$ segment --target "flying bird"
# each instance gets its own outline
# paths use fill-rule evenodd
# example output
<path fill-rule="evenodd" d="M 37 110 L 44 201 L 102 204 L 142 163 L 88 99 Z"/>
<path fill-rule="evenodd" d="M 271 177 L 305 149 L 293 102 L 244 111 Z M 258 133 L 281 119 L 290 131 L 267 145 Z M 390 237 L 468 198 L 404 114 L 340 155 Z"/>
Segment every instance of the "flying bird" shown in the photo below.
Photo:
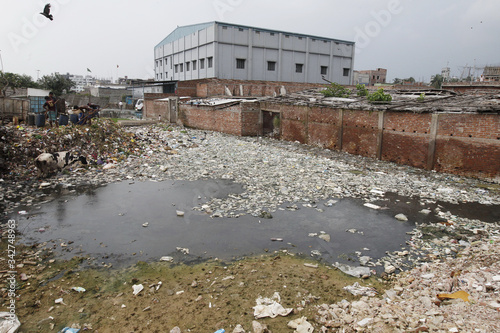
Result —
<path fill-rule="evenodd" d="M 43 12 L 39 13 L 42 15 L 46 17 L 52 21 L 53 19 L 53 15 L 50 14 L 50 7 L 51 7 L 50 3 L 49 3 L 45 5 Z"/>

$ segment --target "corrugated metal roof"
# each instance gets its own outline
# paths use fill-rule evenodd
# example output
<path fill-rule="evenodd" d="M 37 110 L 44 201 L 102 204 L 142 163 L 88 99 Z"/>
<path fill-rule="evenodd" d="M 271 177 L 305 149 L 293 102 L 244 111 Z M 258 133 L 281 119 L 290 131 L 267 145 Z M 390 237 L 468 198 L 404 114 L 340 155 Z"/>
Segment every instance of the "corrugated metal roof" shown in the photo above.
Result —
<path fill-rule="evenodd" d="M 178 27 L 164 39 L 160 43 L 155 46 L 155 48 L 172 42 L 178 39 L 186 36 L 208 27 L 216 24 L 224 26 L 228 26 L 247 29 L 252 29 L 258 31 L 263 31 L 268 32 L 288 34 L 297 36 L 313 38 L 323 40 L 329 40 L 349 44 L 353 44 L 355 42 L 325 37 L 296 33 L 270 29 L 241 25 L 215 21 L 197 24 Z"/>
<path fill-rule="evenodd" d="M 202 30 L 216 23 L 215 21 L 211 21 L 213 22 L 209 22 L 197 24 L 178 27 L 158 44 L 155 47 L 155 48 L 172 42 L 181 38 L 187 36 L 200 30 Z"/>

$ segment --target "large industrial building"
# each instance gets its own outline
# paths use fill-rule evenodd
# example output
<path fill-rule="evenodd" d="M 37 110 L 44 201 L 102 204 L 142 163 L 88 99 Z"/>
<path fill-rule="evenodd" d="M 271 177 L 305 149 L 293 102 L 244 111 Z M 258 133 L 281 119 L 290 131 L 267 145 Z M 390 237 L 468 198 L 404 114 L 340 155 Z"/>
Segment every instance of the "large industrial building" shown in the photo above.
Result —
<path fill-rule="evenodd" d="M 182 81 L 208 78 L 246 80 L 254 80 L 311 83 L 325 83 L 324 79 L 341 84 L 352 84 L 354 56 L 354 42 L 314 36 L 225 23 L 215 21 L 206 23 L 178 27 L 154 48 L 155 60 L 155 81 Z"/>

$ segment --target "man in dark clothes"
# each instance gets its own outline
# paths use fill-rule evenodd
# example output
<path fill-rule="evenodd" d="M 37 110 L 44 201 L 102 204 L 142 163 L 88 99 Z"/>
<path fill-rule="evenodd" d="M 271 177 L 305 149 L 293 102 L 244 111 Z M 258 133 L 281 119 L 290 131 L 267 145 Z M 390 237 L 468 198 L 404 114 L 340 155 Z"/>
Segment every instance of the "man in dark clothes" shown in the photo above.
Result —
<path fill-rule="evenodd" d="M 51 127 L 53 126 L 52 122 L 55 122 L 56 127 L 58 127 L 57 118 L 57 113 L 54 99 L 46 95 L 45 100 L 46 101 L 43 105 L 44 110 L 45 108 L 45 115 L 48 120 Z"/>

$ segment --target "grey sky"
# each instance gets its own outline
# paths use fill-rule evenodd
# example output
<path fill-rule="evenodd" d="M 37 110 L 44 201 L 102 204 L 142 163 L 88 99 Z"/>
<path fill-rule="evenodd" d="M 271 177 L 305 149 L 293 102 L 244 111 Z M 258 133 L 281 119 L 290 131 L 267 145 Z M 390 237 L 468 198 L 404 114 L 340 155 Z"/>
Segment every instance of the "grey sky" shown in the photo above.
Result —
<path fill-rule="evenodd" d="M 431 75 L 438 73 L 449 63 L 452 75 L 460 76 L 464 66 L 500 65 L 500 0 L 352 0 L 348 1 L 326 0 L 266 0 L 185 0 L 50 0 L 54 22 L 39 14 L 48 0 L 0 0 L 3 10 L 0 26 L 0 51 L 5 72 L 25 73 L 36 79 L 39 71 L 40 76 L 56 72 L 86 75 L 88 67 L 96 77 L 114 77 L 127 75 L 132 78 L 153 78 L 153 47 L 178 26 L 213 21 L 218 21 L 353 41 L 357 42 L 357 51 L 354 70 L 374 69 L 380 67 L 388 69 L 388 79 L 413 77 L 418 80 L 429 81 Z"/>

